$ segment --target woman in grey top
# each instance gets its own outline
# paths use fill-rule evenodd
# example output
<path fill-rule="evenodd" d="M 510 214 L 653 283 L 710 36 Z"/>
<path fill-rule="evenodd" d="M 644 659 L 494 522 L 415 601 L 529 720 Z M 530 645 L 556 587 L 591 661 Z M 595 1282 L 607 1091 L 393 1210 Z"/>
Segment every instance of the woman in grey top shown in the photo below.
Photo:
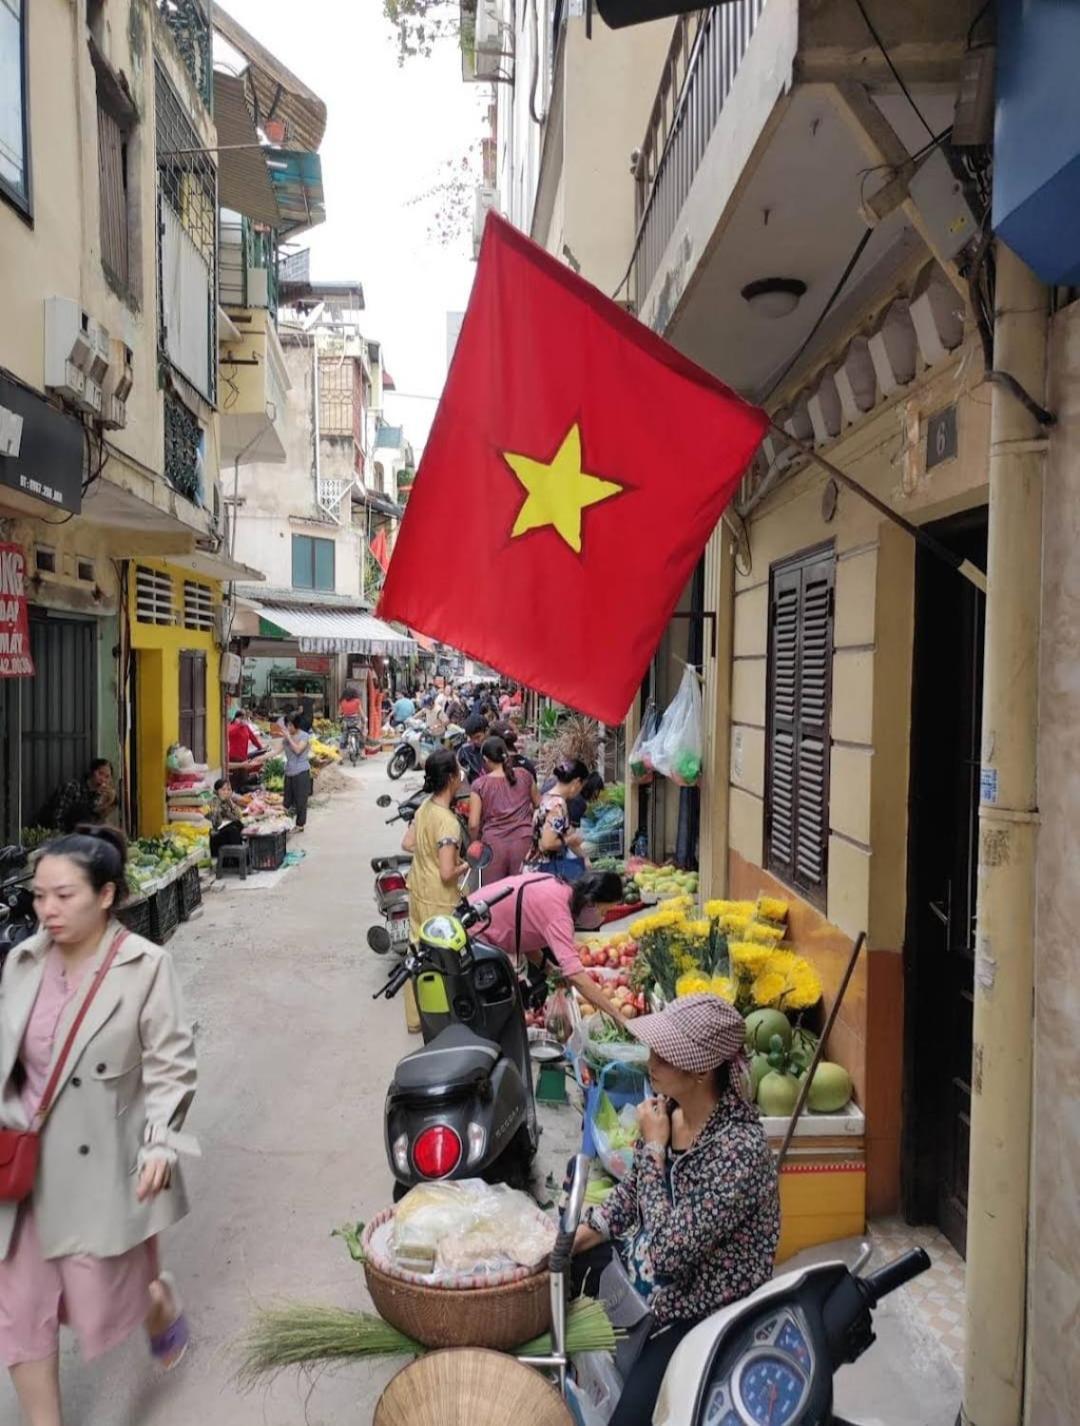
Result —
<path fill-rule="evenodd" d="M 286 716 L 284 745 L 285 765 L 284 790 L 284 805 L 286 809 L 295 812 L 297 832 L 302 832 L 306 825 L 307 808 L 311 785 L 310 758 L 310 747 L 311 735 L 301 727 L 301 713 L 295 712 Z"/>

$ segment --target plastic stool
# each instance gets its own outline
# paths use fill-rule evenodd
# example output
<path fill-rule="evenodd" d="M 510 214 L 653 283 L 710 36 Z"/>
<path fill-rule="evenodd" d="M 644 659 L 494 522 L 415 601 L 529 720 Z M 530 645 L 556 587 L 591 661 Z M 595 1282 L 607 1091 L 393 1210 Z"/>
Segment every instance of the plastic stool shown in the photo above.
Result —
<path fill-rule="evenodd" d="M 238 872 L 241 879 L 247 879 L 249 864 L 249 850 L 246 844 L 226 845 L 219 848 L 217 859 L 217 876 L 222 877 L 227 867 L 231 867 Z"/>

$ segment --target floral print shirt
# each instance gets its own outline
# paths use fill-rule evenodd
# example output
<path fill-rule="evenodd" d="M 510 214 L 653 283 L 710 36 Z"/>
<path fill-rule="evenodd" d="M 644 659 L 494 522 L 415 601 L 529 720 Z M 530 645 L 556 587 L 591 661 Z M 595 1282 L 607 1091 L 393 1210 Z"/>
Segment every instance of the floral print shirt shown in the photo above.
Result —
<path fill-rule="evenodd" d="M 771 1278 L 780 1225 L 777 1170 L 756 1108 L 729 1086 L 697 1140 L 669 1163 L 668 1154 L 639 1142 L 629 1174 L 599 1207 L 591 1209 L 587 1219 L 596 1230 L 613 1239 L 620 1252 L 634 1255 L 633 1275 L 642 1283 L 641 1259 L 644 1252 L 654 1286 L 647 1301 L 658 1325 L 673 1321 L 697 1322 L 727 1304 L 746 1296 Z"/>
<path fill-rule="evenodd" d="M 532 849 L 527 859 L 531 863 L 549 859 L 559 853 L 541 850 L 541 841 L 545 825 L 563 841 L 563 849 L 565 854 L 565 838 L 572 829 L 566 799 L 549 792 L 542 796 L 533 816 L 532 830 L 533 842 Z"/>

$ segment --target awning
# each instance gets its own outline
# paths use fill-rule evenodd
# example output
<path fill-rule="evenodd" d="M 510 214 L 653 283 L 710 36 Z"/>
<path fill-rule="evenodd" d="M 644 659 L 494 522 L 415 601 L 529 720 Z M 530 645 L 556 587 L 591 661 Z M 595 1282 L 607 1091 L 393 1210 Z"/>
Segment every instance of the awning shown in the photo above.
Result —
<path fill-rule="evenodd" d="M 371 491 L 362 486 L 354 486 L 352 493 L 352 498 L 355 504 L 363 504 L 369 508 L 396 519 L 400 520 L 404 512 L 403 507 L 397 504 L 384 495 Z"/>
<path fill-rule="evenodd" d="M 231 47 L 246 59 L 250 67 L 248 73 L 254 96 L 256 124 L 266 132 L 268 124 L 278 122 L 284 127 L 284 141 L 292 147 L 314 151 L 319 148 L 325 132 L 327 116 L 326 104 L 307 86 L 217 3 L 213 7 L 213 26 Z"/>
<path fill-rule="evenodd" d="M 219 199 L 222 207 L 231 209 L 275 229 L 281 220 L 278 205 L 266 162 L 276 151 L 262 146 L 249 109 L 246 79 L 219 71 L 214 71 L 214 117 L 219 143 L 218 166 Z"/>
<path fill-rule="evenodd" d="M 284 149 L 274 149 L 265 151 L 265 159 L 280 214 L 276 227 L 279 240 L 284 241 L 325 221 L 325 210 L 321 160 L 318 154 Z"/>
<path fill-rule="evenodd" d="M 415 652 L 414 642 L 371 614 L 357 610 L 277 605 L 246 599 L 244 603 L 259 614 L 261 619 L 285 635 L 297 638 L 302 653 L 348 653 L 403 657 Z"/>
<path fill-rule="evenodd" d="M 422 651 L 433 656 L 437 653 L 435 642 L 415 630 L 410 630 L 413 638 Z"/>
<path fill-rule="evenodd" d="M 235 581 L 253 582 L 265 580 L 266 576 L 262 572 L 232 558 L 224 552 L 214 553 L 196 551 L 189 554 L 169 557 L 169 562 L 179 567 L 190 569 L 194 572 L 222 582 Z"/>

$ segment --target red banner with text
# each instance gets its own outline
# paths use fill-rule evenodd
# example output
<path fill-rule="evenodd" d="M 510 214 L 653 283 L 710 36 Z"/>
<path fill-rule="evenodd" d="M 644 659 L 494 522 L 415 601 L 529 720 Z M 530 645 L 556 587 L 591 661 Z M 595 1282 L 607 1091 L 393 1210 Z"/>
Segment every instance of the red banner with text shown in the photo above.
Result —
<path fill-rule="evenodd" d="M 30 648 L 27 604 L 25 590 L 26 559 L 21 546 L 0 542 L 0 677 L 33 677 L 35 670 Z"/>

